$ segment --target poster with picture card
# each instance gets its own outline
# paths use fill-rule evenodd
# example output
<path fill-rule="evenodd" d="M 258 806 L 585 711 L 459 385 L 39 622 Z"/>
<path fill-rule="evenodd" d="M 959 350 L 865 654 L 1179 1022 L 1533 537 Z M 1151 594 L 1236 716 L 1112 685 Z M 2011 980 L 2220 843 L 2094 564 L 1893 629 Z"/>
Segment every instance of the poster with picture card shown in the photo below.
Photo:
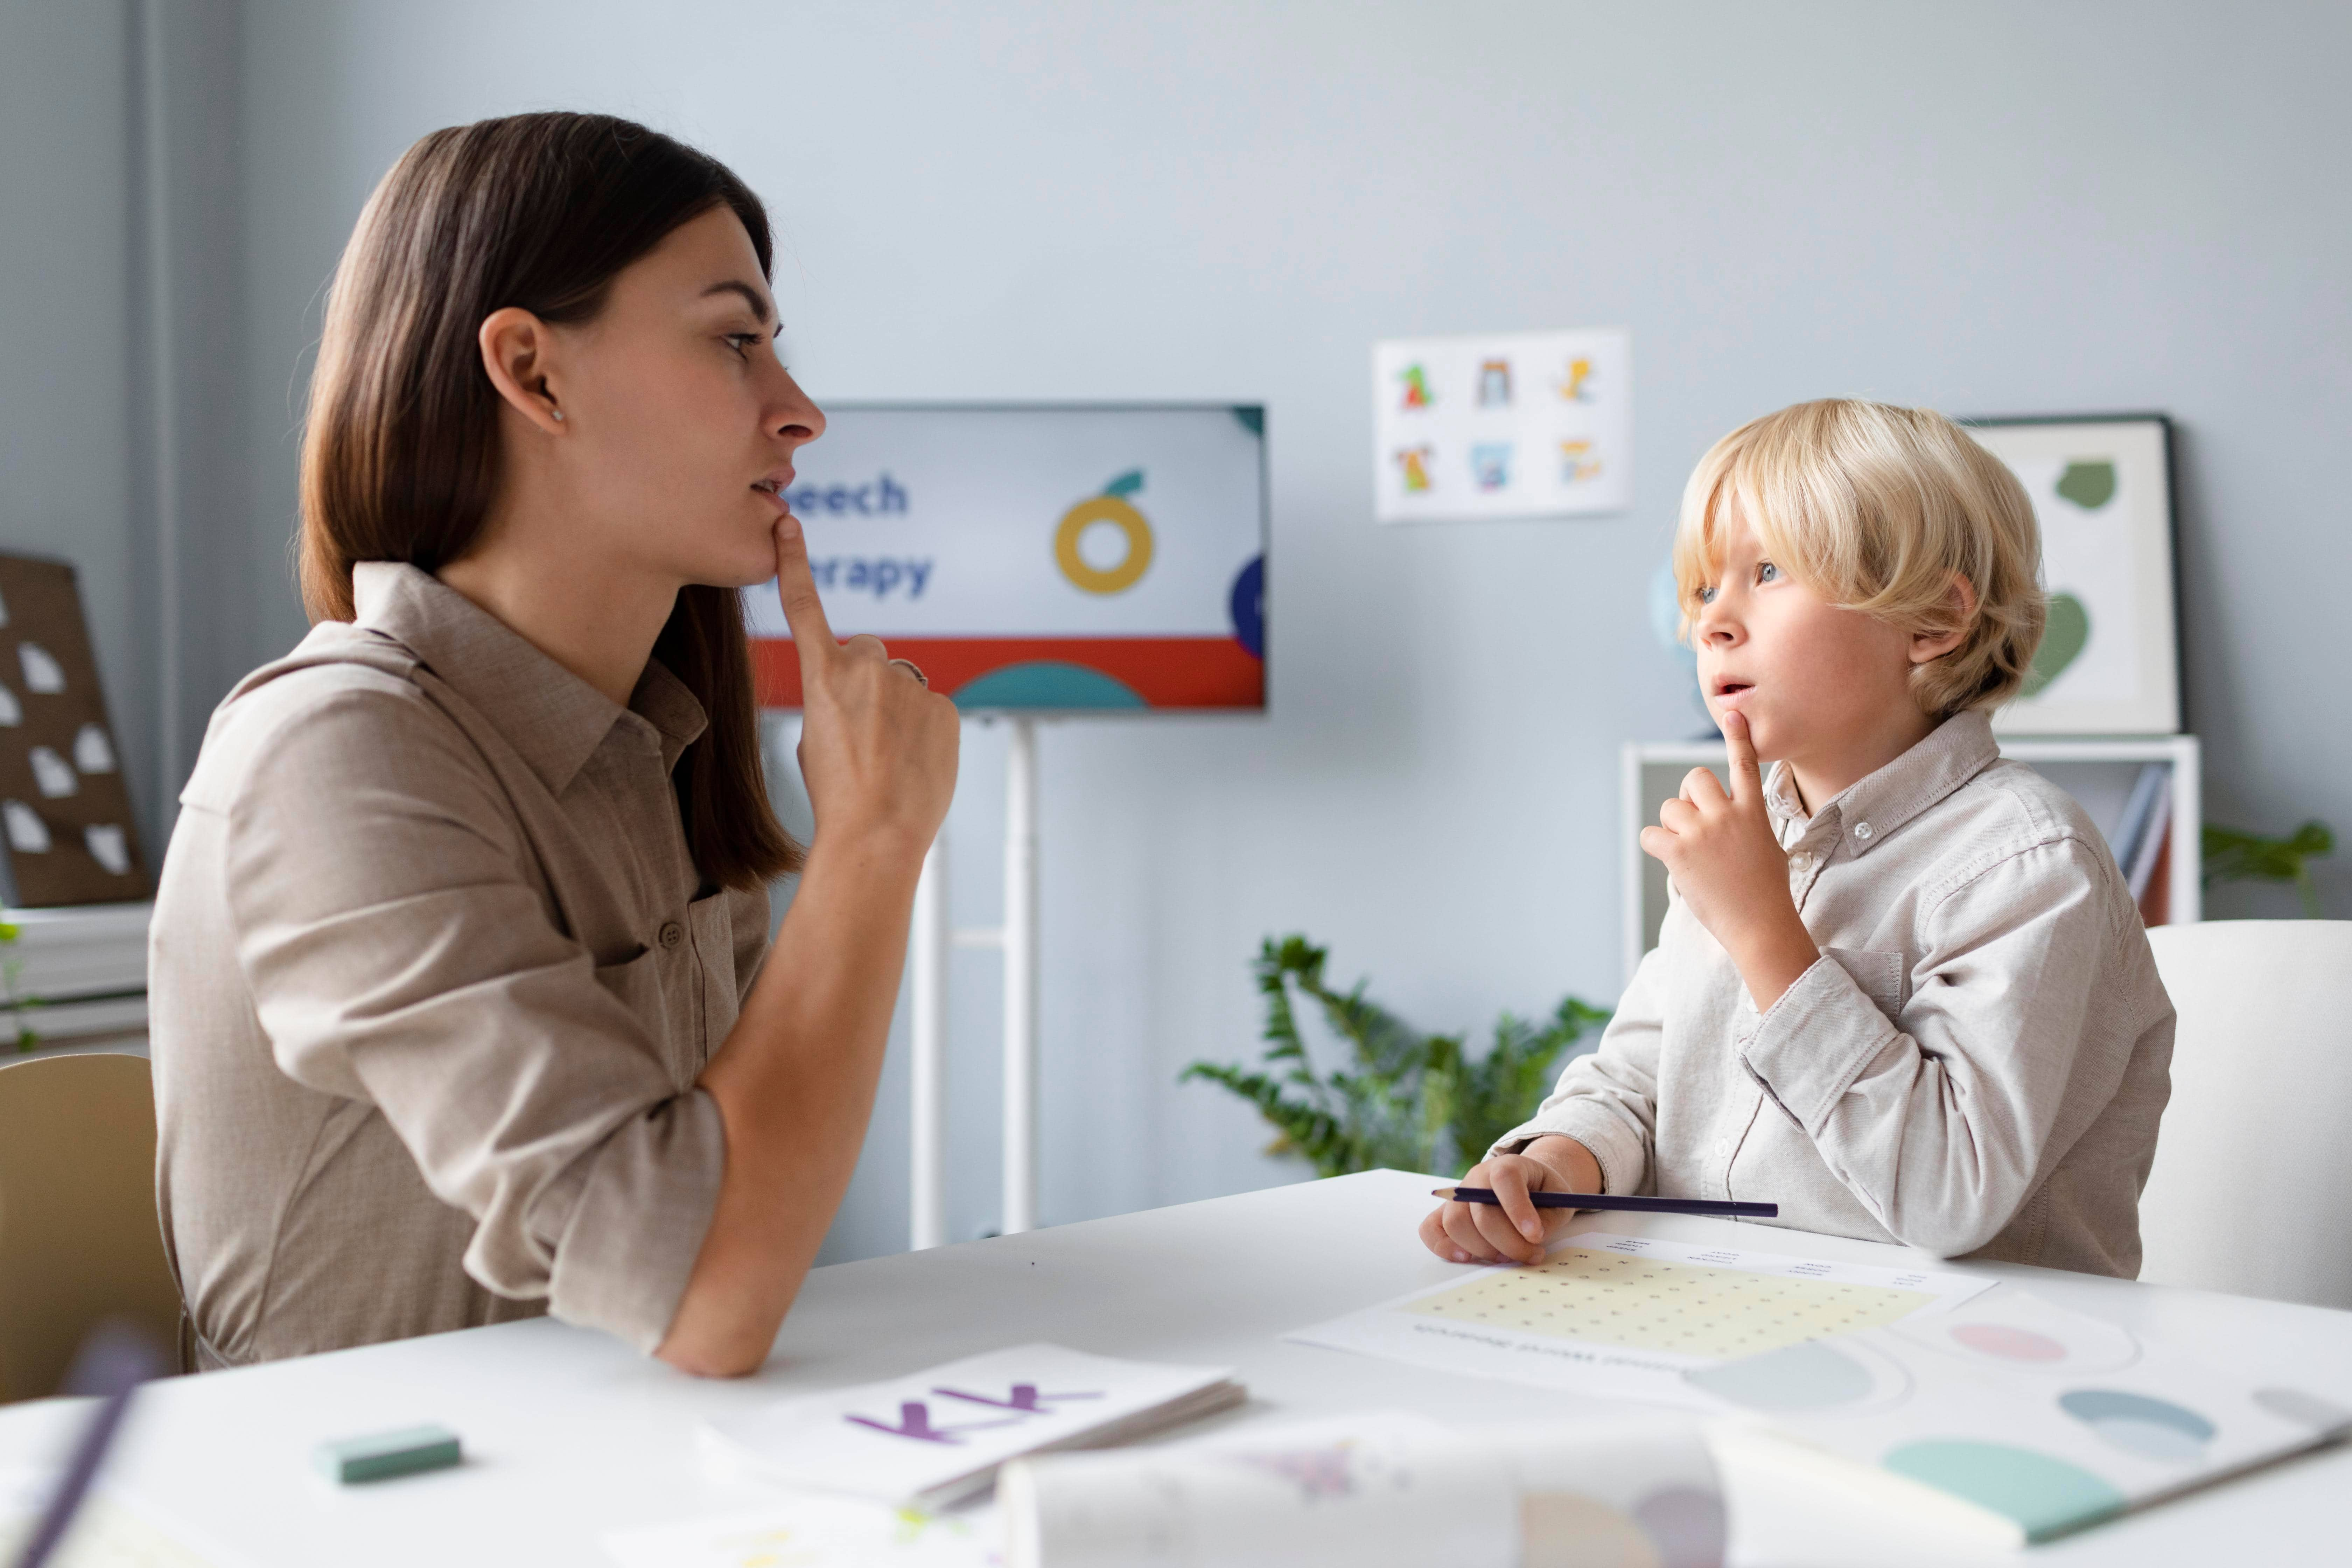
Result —
<path fill-rule="evenodd" d="M 2244 1379 L 2142 1338 L 2124 1325 L 2085 1316 L 2003 1285 L 1952 1311 L 1808 1341 L 1685 1373 L 1685 1382 L 1738 1421 L 1799 1446 L 1796 1457 L 1830 1461 L 1814 1471 L 1917 1513 L 1924 1506 L 1957 1509 L 1952 1521 L 1972 1523 L 2011 1542 L 2037 1542 L 2105 1521 L 2342 1437 L 2352 1426 L 2340 1373 L 2314 1367 L 2311 1387 Z"/>
<path fill-rule="evenodd" d="M 1372 355 L 1375 514 L 1383 522 L 1452 521 L 1570 516 L 1625 511 L 1633 501 L 1630 333 L 1620 328 L 1391 339 L 1376 343 Z"/>
<path fill-rule="evenodd" d="M 36 908 L 145 900 L 151 894 L 116 742 L 82 612 L 75 570 L 68 563 L 0 553 L 0 847 L 5 847 L 5 900 L 13 907 Z"/>
<path fill-rule="evenodd" d="M 2042 585 L 2050 597 L 2047 627 L 2021 694 L 1993 716 L 1996 731 L 2014 735 L 2171 734 L 2181 730 L 2179 632 L 2176 612 L 2176 541 L 2168 419 L 2159 414 L 1967 420 L 1969 432 L 2019 478 L 2033 505 L 2042 542 Z"/>

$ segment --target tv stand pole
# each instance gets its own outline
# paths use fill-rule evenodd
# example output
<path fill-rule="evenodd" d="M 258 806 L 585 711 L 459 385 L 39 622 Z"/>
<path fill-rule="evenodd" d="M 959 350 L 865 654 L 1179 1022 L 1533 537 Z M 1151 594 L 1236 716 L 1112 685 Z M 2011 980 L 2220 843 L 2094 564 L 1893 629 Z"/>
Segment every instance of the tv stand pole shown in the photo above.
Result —
<path fill-rule="evenodd" d="M 918 1250 L 946 1244 L 946 1106 L 947 960 L 950 948 L 999 948 L 1003 961 L 1003 1207 L 1000 1234 L 1025 1232 L 1036 1226 L 1039 945 L 1038 802 L 1035 718 L 1008 714 L 1003 924 L 997 927 L 956 930 L 948 910 L 945 828 L 927 855 L 917 893 L 910 942 L 910 1247 Z"/>

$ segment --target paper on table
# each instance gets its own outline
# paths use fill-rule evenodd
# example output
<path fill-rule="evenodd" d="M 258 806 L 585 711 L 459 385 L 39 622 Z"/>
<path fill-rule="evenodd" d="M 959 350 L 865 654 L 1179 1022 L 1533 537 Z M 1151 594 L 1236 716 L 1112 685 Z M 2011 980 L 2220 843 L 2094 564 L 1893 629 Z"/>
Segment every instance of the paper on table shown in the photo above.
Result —
<path fill-rule="evenodd" d="M 1688 1369 L 1957 1305 L 1988 1288 L 1991 1281 L 1939 1272 L 1853 1264 L 1749 1250 L 1702 1247 L 1650 1237 L 1587 1231 L 1556 1245 L 1542 1266 L 1493 1268 L 1285 1336 L 1297 1341 L 1444 1370 L 1566 1390 L 1692 1406 L 1708 1404 L 1680 1377 Z"/>
<path fill-rule="evenodd" d="M 764 1509 L 612 1533 L 603 1541 L 606 1552 L 622 1568 L 877 1568 L 897 1563 L 912 1568 L 989 1568 L 1003 1562 L 997 1511 L 986 1505 L 943 1515 L 849 1498 L 803 1496 Z"/>
<path fill-rule="evenodd" d="M 219 1557 L 201 1554 L 137 1507 L 125 1504 L 101 1481 L 84 1500 L 69 1531 L 48 1562 L 48 1568 L 214 1568 Z M 0 1469 L 0 1563 L 15 1563 L 36 1528 L 60 1475 L 53 1469 Z"/>
<path fill-rule="evenodd" d="M 1019 1460 L 1005 1468 L 999 1490 L 1010 1568 L 1290 1568 L 1344 1563 L 1349 1568 L 1551 1568 L 1606 1562 L 1710 1568 L 1720 1562 L 1726 1532 L 1720 1489 L 1710 1457 L 1691 1423 L 1539 1424 L 1462 1432 L 1402 1411 L 1237 1430 L 1183 1446 Z"/>
<path fill-rule="evenodd" d="M 2018 1540 L 2043 1541 L 2319 1444 L 2352 1426 L 2352 1413 L 2304 1389 L 2251 1386 L 2137 1337 L 2120 1326 L 2066 1310 L 2005 1286 L 1951 1312 L 1805 1343 L 1686 1373 L 1686 1381 L 1727 1409 L 1753 1415 L 1825 1458 L 1828 1473 L 1849 1484 L 1901 1496 L 1913 1507 L 1930 1495 L 1979 1510 Z"/>
<path fill-rule="evenodd" d="M 1100 1357 L 1049 1344 L 1032 1344 L 982 1354 L 895 1379 L 788 1399 L 745 1415 L 707 1424 L 700 1429 L 716 1463 L 793 1487 L 938 1507 L 988 1487 L 999 1464 L 1022 1453 L 1125 1441 L 1238 1404 L 1246 1395 L 1227 1369 L 1186 1367 Z"/>

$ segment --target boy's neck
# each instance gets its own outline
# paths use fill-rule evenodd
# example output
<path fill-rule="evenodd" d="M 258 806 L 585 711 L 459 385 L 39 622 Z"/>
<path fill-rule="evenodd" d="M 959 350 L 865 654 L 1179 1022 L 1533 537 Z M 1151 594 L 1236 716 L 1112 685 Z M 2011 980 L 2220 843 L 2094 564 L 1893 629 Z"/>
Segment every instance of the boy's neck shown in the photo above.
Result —
<path fill-rule="evenodd" d="M 1907 704 L 1885 715 L 1882 722 L 1865 730 L 1851 731 L 1807 750 L 1803 756 L 1783 757 L 1801 810 L 1810 816 L 1863 779 L 1895 760 L 1935 731 L 1941 721 Z"/>

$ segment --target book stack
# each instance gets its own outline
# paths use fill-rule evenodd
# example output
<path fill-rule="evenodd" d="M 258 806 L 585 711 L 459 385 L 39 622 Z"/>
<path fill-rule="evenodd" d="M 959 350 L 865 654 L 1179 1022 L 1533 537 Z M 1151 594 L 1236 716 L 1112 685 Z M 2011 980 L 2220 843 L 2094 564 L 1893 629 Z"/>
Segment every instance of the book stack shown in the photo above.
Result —
<path fill-rule="evenodd" d="M 2153 762 L 2142 764 L 2119 818 L 2112 847 L 2133 898 L 2147 925 L 2165 924 L 2169 913 L 2168 878 L 2172 794 L 2170 763 Z"/>
<path fill-rule="evenodd" d="M 15 1047 L 28 1049 L 50 1043 L 143 1029 L 147 1022 L 146 981 L 148 928 L 152 904 L 138 902 L 0 910 L 0 1060 Z"/>

